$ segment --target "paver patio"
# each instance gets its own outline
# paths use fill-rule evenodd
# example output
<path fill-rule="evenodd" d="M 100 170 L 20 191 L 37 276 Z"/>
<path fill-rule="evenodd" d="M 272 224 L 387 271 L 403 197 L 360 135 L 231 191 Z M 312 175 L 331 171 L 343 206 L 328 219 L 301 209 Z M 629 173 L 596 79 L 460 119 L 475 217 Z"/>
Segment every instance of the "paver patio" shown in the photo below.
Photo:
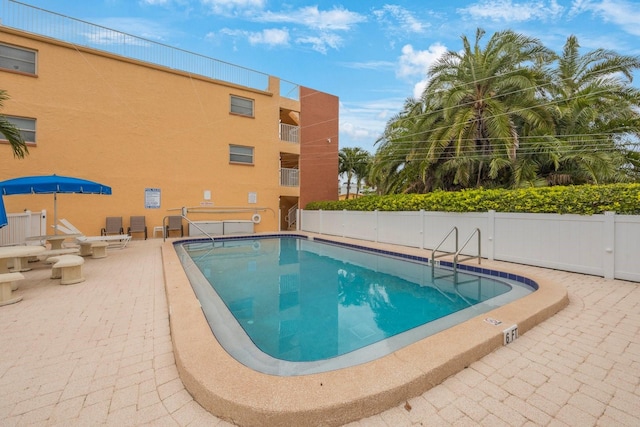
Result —
<path fill-rule="evenodd" d="M 113 425 L 222 426 L 230 424 L 211 415 L 192 399 L 179 378 L 172 350 L 160 252 L 162 238 L 143 241 L 133 241 L 123 250 L 109 250 L 107 259 L 86 259 L 83 269 L 86 280 L 80 284 L 64 286 L 49 278 L 51 267 L 37 262 L 14 293 L 24 296 L 23 301 L 0 308 L 0 426 L 25 425 Z M 532 270 L 566 284 L 571 302 L 563 311 L 524 334 L 515 342 L 488 355 L 424 394 L 378 415 L 349 424 L 355 426 L 463 425 L 509 426 L 532 425 L 585 426 L 592 425 L 637 426 L 640 422 L 640 284 L 523 266 L 522 275 Z M 499 270 L 500 262 L 482 262 Z"/>

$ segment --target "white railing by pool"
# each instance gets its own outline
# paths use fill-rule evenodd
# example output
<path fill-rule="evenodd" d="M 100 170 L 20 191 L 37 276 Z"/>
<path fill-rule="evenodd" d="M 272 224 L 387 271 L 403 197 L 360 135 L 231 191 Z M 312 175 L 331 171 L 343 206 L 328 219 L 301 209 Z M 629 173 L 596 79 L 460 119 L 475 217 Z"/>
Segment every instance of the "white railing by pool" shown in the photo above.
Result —
<path fill-rule="evenodd" d="M 77 45 L 107 52 L 125 57 L 232 83 L 251 88 L 266 91 L 269 86 L 269 75 L 267 74 L 146 39 L 28 5 L 14 0 L 1 0 L 0 25 L 56 39 Z M 281 79 L 280 84 L 280 95 L 295 100 L 299 100 L 299 85 Z"/>
<path fill-rule="evenodd" d="M 287 125 L 289 124 L 280 123 L 280 140 L 295 143 L 299 143 L 299 126 Z"/>
<path fill-rule="evenodd" d="M 299 170 L 290 168 L 280 168 L 280 186 L 295 187 L 299 186 Z"/>
<path fill-rule="evenodd" d="M 17 245 L 25 244 L 26 237 L 47 235 L 46 224 L 46 210 L 33 212 L 28 210 L 21 213 L 13 213 L 7 214 L 8 224 L 4 227 L 0 229 L 0 246 Z"/>
<path fill-rule="evenodd" d="M 640 282 L 640 264 L 637 259 L 640 252 L 640 215 L 617 215 L 612 212 L 600 215 L 585 216 L 577 215 L 499 213 L 492 211 L 481 213 L 453 213 L 420 211 L 404 212 L 316 211 L 300 210 L 298 230 L 427 249 L 435 248 L 448 231 L 457 226 L 462 236 L 470 235 L 477 227 L 481 232 L 482 256 L 491 259 L 518 263 L 599 276 Z M 453 243 L 445 243 L 442 250 L 456 252 Z"/>

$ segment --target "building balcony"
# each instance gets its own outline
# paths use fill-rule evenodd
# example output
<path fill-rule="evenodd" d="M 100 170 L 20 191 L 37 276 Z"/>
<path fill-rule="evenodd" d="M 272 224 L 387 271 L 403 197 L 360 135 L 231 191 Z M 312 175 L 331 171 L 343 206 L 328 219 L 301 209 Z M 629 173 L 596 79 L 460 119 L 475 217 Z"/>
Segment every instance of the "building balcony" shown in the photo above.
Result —
<path fill-rule="evenodd" d="M 299 187 L 299 170 L 291 168 L 280 168 L 280 185 L 284 187 Z"/>
<path fill-rule="evenodd" d="M 280 123 L 280 140 L 293 143 L 298 143 L 300 142 L 299 138 L 299 134 L 300 130 L 299 126 L 296 126 L 283 123 Z"/>

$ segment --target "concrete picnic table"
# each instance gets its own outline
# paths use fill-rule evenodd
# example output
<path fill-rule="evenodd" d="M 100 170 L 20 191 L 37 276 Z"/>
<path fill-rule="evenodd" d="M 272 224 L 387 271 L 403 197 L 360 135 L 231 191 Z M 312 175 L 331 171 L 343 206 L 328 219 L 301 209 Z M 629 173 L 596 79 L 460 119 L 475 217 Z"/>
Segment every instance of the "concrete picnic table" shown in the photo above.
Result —
<path fill-rule="evenodd" d="M 12 291 L 17 289 L 17 281 L 24 278 L 19 272 L 29 268 L 22 268 L 22 260 L 35 255 L 44 251 L 46 247 L 40 246 L 6 246 L 0 248 L 0 276 L 2 279 L 0 285 L 0 306 L 16 303 L 22 300 L 22 296 L 16 297 L 12 296 Z M 10 272 L 8 266 L 8 261 L 14 258 L 14 273 Z"/>
<path fill-rule="evenodd" d="M 25 239 L 27 241 L 34 241 L 47 242 L 51 245 L 51 249 L 53 250 L 62 248 L 62 244 L 65 239 L 69 238 L 78 237 L 82 234 L 55 234 L 53 235 L 32 236 Z"/>
<path fill-rule="evenodd" d="M 10 259 L 14 259 L 14 271 L 23 271 L 25 270 L 22 265 L 22 260 L 32 256 L 36 256 L 41 252 L 45 251 L 46 248 L 42 246 L 7 246 L 3 247 L 0 247 L 0 273 L 9 273 L 8 263 Z"/>

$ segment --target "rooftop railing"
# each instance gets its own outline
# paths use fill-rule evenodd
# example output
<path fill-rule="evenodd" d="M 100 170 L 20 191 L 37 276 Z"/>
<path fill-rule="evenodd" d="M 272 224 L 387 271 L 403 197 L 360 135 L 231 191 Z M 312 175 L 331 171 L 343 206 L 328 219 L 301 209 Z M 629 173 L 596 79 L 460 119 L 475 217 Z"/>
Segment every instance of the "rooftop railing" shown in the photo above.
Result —
<path fill-rule="evenodd" d="M 133 59 L 211 78 L 263 91 L 269 90 L 269 75 L 264 73 L 170 46 L 49 11 L 13 0 L 1 0 L 0 17 L 0 25 L 35 34 L 56 39 L 76 45 L 90 48 Z M 295 100 L 299 100 L 299 85 L 281 80 L 280 95 Z"/>

